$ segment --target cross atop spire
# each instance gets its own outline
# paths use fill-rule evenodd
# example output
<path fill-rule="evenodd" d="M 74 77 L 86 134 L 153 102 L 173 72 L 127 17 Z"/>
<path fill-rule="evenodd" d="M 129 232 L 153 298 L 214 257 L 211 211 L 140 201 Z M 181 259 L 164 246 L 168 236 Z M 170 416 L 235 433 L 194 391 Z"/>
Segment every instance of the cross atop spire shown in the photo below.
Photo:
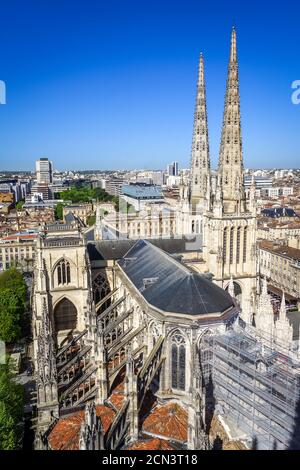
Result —
<path fill-rule="evenodd" d="M 203 204 L 207 196 L 207 187 L 210 168 L 208 134 L 206 97 L 206 91 L 204 71 L 204 61 L 202 51 L 199 58 L 197 92 L 194 119 L 193 137 L 192 144 L 191 173 L 191 180 L 190 184 L 191 190 L 191 203 L 195 206 L 199 203 Z"/>

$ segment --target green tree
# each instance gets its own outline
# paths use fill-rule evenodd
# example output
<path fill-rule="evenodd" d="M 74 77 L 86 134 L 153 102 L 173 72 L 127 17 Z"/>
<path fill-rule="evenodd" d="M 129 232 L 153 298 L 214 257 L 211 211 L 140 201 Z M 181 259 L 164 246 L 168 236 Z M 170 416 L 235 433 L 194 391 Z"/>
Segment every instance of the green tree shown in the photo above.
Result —
<path fill-rule="evenodd" d="M 21 328 L 23 317 L 27 302 L 27 287 L 22 275 L 16 268 L 11 268 L 0 274 L 0 340 L 7 342 L 12 342 L 18 339 L 21 334 Z"/>
<path fill-rule="evenodd" d="M 25 202 L 25 200 L 21 200 L 16 203 L 16 208 L 20 210 L 21 209 L 22 209 Z"/>
<path fill-rule="evenodd" d="M 63 218 L 63 205 L 62 203 L 58 203 L 55 208 L 55 219 L 58 220 L 62 220 Z"/>
<path fill-rule="evenodd" d="M 79 187 L 72 186 L 69 190 L 58 193 L 58 199 L 62 199 L 64 201 L 70 201 L 73 203 L 81 203 L 90 202 L 94 199 L 104 202 L 114 202 L 114 196 L 109 195 L 104 189 L 100 188 L 91 188 L 87 186 L 83 187 Z"/>
<path fill-rule="evenodd" d="M 0 274 L 0 293 L 2 289 L 11 289 L 15 292 L 22 303 L 25 307 L 27 300 L 27 287 L 23 277 L 22 273 L 13 267 L 6 270 Z"/>
<path fill-rule="evenodd" d="M 96 221 L 96 216 L 94 215 L 89 215 L 87 218 L 87 225 L 90 226 L 94 225 Z"/>
<path fill-rule="evenodd" d="M 0 339 L 5 342 L 10 343 L 15 341 L 20 338 L 21 334 L 21 316 L 24 312 L 24 306 L 20 300 L 20 299 L 15 291 L 11 289 L 1 289 L 0 294 Z"/>
<path fill-rule="evenodd" d="M 19 425 L 23 415 L 24 405 L 24 390 L 22 386 L 14 381 L 11 373 L 7 365 L 0 365 L 0 450 L 12 450 L 20 447 L 21 429 Z"/>

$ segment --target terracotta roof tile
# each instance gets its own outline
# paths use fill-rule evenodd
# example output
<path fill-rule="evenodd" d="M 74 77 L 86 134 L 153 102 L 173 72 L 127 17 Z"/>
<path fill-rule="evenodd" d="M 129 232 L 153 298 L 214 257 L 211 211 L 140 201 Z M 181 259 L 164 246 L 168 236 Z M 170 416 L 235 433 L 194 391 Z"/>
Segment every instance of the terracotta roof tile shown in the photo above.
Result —
<path fill-rule="evenodd" d="M 119 410 L 122 407 L 124 399 L 124 394 L 113 393 L 109 399 L 109 401 L 113 406 Z"/>
<path fill-rule="evenodd" d="M 262 240 L 259 242 L 259 246 L 261 249 L 265 249 L 282 256 L 295 259 L 300 261 L 300 250 L 289 246 L 276 243 L 273 242 L 268 240 Z"/>
<path fill-rule="evenodd" d="M 152 438 L 154 439 L 144 440 L 139 440 L 133 443 L 127 450 L 174 450 L 174 447 L 173 447 L 165 440 L 157 438 Z"/>
<path fill-rule="evenodd" d="M 48 440 L 50 445 L 53 450 L 79 450 L 79 435 L 81 424 L 84 419 L 84 409 L 59 420 L 50 433 Z M 97 416 L 100 416 L 105 433 L 107 432 L 113 420 L 115 413 L 112 409 L 106 406 L 101 405 L 96 407 Z"/>
<path fill-rule="evenodd" d="M 188 419 L 187 413 L 178 403 L 171 402 L 162 406 L 158 406 L 145 418 L 143 425 L 143 430 L 144 432 L 153 434 L 157 436 L 161 436 L 183 442 L 187 441 Z"/>

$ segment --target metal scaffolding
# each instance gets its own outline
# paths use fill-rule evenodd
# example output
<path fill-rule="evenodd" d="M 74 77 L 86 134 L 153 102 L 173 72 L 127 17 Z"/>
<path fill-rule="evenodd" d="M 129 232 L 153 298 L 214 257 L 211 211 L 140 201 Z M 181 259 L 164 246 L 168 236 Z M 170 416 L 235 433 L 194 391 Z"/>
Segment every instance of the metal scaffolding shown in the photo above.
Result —
<path fill-rule="evenodd" d="M 203 337 L 200 350 L 202 367 L 205 383 L 211 382 L 211 388 L 210 393 L 215 401 L 224 410 L 224 418 L 228 418 L 240 430 L 244 433 L 246 441 L 251 445 L 255 441 L 258 449 L 285 449 L 289 448 L 293 436 L 299 432 L 300 424 L 296 421 L 300 419 L 296 412 L 300 401 L 300 362 L 289 350 L 285 354 L 272 345 L 266 345 L 249 332 L 238 327 L 221 334 L 208 334 Z"/>

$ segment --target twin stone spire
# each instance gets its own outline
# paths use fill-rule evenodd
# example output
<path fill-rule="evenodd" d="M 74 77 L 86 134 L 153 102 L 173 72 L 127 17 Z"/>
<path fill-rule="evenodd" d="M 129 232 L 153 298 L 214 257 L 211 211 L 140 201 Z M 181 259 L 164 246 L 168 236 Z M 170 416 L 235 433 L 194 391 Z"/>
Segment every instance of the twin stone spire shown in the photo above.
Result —
<path fill-rule="evenodd" d="M 243 165 L 240 108 L 236 34 L 234 27 L 231 34 L 230 57 L 229 62 L 222 131 L 218 171 L 218 182 L 220 189 L 224 213 L 245 212 L 245 196 L 243 180 Z M 190 193 L 190 202 L 194 207 L 198 205 L 208 208 L 210 195 L 210 163 L 206 99 L 206 92 L 203 56 L 201 52 L 200 56 L 193 133 L 192 148 Z"/>
<path fill-rule="evenodd" d="M 206 95 L 206 91 L 204 73 L 204 62 L 202 53 L 200 53 L 199 66 L 196 103 L 194 117 L 194 122 L 192 146 L 191 177 L 191 202 L 194 206 L 199 203 L 203 203 L 206 198 L 207 192 L 207 187 L 210 174 L 210 161 L 209 152 L 208 129 L 207 118 Z"/>

